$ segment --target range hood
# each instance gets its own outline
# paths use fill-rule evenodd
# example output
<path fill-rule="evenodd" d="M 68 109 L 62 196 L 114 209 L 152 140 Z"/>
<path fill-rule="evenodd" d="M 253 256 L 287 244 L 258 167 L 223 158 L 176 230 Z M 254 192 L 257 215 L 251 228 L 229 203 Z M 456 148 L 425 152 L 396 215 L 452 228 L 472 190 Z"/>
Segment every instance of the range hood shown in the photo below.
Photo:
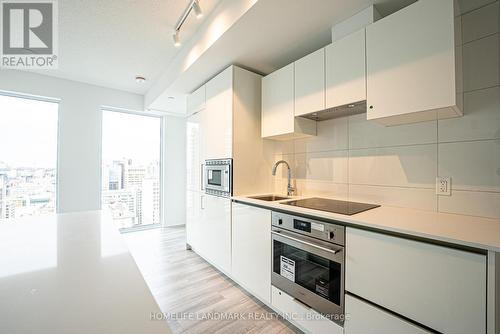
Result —
<path fill-rule="evenodd" d="M 366 107 L 367 105 L 366 100 L 362 100 L 364 101 L 360 101 L 319 111 L 314 112 L 298 116 L 304 118 L 316 121 L 323 121 L 341 117 L 353 115 L 358 114 L 365 113 L 367 109 Z"/>

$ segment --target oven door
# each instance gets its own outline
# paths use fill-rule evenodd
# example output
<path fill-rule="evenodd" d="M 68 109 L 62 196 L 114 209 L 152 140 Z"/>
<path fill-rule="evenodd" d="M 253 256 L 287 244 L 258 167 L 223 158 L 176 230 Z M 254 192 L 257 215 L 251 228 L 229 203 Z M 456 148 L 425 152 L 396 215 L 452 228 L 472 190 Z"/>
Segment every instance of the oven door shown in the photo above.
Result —
<path fill-rule="evenodd" d="M 205 165 L 205 188 L 210 190 L 214 190 L 223 192 L 228 193 L 231 191 L 230 176 L 230 165 Z"/>
<path fill-rule="evenodd" d="M 272 251 L 273 255 L 272 268 L 272 284 L 313 309 L 335 322 L 342 323 L 344 318 L 343 314 L 344 308 L 344 247 L 277 228 L 273 228 L 272 235 Z"/>

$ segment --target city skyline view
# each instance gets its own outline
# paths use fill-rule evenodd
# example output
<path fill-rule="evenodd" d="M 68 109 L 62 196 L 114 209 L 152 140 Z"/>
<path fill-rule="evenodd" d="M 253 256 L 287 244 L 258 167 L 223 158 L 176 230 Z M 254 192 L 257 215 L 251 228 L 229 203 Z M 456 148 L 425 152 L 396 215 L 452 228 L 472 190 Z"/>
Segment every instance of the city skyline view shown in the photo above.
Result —
<path fill-rule="evenodd" d="M 160 223 L 160 178 L 161 122 L 160 118 L 103 110 L 102 127 L 102 170 L 101 195 L 102 209 L 110 212 L 118 226 L 122 228 L 129 228 Z"/>
<path fill-rule="evenodd" d="M 56 212 L 57 154 L 58 126 L 58 103 L 0 95 L 0 114 L 2 118 L 0 125 L 0 220 L 4 220 L 36 215 L 52 214 Z"/>

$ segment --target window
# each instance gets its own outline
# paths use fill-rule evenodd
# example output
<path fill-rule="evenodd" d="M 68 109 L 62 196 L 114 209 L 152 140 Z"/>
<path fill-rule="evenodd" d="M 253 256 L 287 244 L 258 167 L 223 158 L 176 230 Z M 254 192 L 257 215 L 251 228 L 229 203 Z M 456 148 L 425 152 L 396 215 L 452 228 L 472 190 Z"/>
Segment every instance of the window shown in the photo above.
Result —
<path fill-rule="evenodd" d="M 144 227 L 158 226 L 161 221 L 161 182 L 160 177 L 161 163 L 161 118 L 114 111 L 103 110 L 102 143 L 102 193 L 101 197 L 102 209 L 110 212 L 118 226 L 125 229 Z"/>
<path fill-rule="evenodd" d="M 36 216 L 56 213 L 56 189 L 58 121 L 58 103 L 6 95 L 0 95 L 0 220 L 13 219 L 28 216 Z"/>

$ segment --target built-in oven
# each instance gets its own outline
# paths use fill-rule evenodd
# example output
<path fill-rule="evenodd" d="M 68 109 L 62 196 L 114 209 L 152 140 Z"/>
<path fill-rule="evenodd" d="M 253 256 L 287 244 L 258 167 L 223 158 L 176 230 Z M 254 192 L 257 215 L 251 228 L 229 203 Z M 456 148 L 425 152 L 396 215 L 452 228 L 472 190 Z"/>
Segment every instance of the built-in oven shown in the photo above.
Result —
<path fill-rule="evenodd" d="M 226 197 L 230 197 L 232 194 L 232 159 L 210 159 L 206 160 L 203 168 L 203 182 L 206 194 Z"/>
<path fill-rule="evenodd" d="M 345 254 L 344 250 L 345 230 L 344 226 L 277 212 L 272 212 L 272 284 L 294 298 L 301 303 L 306 305 L 333 321 L 342 324 L 344 319 L 344 268 Z"/>

